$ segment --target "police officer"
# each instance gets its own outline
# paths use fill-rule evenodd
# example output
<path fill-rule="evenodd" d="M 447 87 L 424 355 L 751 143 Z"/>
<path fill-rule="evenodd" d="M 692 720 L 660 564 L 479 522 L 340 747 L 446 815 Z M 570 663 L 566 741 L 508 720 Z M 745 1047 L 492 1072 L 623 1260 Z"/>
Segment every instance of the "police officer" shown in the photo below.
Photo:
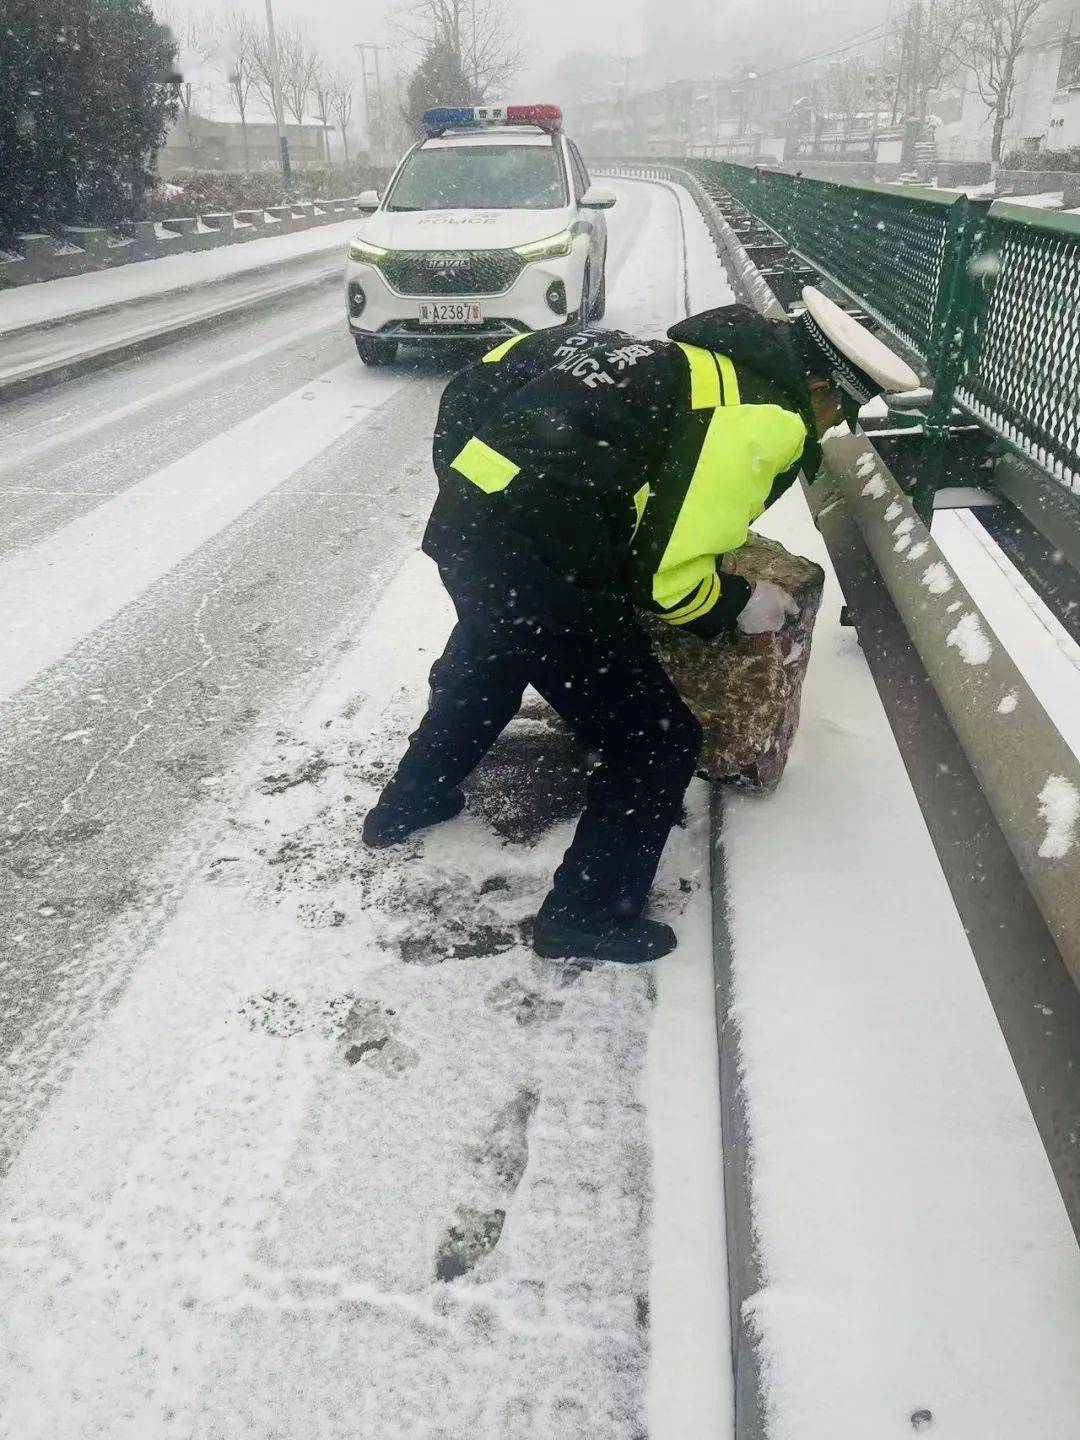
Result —
<path fill-rule="evenodd" d="M 801 467 L 812 478 L 821 458 L 816 436 L 840 419 L 842 390 L 863 400 L 885 388 L 911 388 L 914 374 L 859 326 L 817 292 L 807 292 L 807 313 L 795 324 L 770 323 L 743 306 L 727 306 L 675 324 L 667 341 L 642 341 L 620 332 L 559 328 L 508 340 L 452 382 L 444 393 L 433 444 L 439 492 L 423 541 L 458 611 L 458 622 L 432 674 L 430 706 L 391 782 L 365 820 L 363 838 L 370 847 L 385 847 L 462 811 L 461 784 L 515 714 L 530 683 L 602 760 L 589 779 L 587 807 L 535 923 L 533 946 L 540 956 L 634 962 L 655 960 L 676 946 L 672 928 L 642 915 L 652 880 L 696 763 L 701 729 L 654 656 L 634 617 L 639 609 L 698 637 L 779 629 L 794 606 L 780 587 L 724 573 L 723 558 L 744 544 L 750 524 L 793 483 Z"/>

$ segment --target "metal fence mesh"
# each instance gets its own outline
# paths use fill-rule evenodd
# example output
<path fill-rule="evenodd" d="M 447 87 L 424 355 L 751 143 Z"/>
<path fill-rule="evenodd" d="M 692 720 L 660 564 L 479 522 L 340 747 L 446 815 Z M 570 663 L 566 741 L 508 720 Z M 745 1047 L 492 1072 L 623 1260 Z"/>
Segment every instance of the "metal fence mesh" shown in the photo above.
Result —
<path fill-rule="evenodd" d="M 697 162 L 718 172 L 730 194 L 789 241 L 795 251 L 859 299 L 866 309 L 925 359 L 931 360 L 938 335 L 936 303 L 942 288 L 948 251 L 951 212 L 962 197 L 944 193 L 940 195 L 913 187 L 900 192 L 888 187 L 855 187 L 793 176 L 780 171 L 754 171 L 728 162 Z"/>
<path fill-rule="evenodd" d="M 956 398 L 977 416 L 1071 488 L 1080 492 L 1080 220 L 1072 216 L 1034 215 L 1016 206 L 998 205 L 992 208 L 980 255 L 974 258 L 974 276 L 998 274 L 973 324 L 966 375 L 960 381 Z"/>
<path fill-rule="evenodd" d="M 721 162 L 689 162 L 714 193 L 718 185 L 787 241 L 795 251 L 839 285 L 925 360 L 937 380 L 939 412 L 947 418 L 954 394 L 961 405 L 1075 492 L 1080 486 L 1080 217 L 1044 213 L 1004 203 L 981 207 L 956 192 L 935 193 L 922 188 L 847 186 Z"/>

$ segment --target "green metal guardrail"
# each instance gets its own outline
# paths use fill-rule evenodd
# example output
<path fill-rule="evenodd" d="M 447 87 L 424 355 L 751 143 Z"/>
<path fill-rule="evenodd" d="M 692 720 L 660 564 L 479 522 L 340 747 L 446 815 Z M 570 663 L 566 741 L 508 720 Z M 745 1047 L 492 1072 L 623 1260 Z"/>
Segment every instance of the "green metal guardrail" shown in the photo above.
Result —
<path fill-rule="evenodd" d="M 935 397 L 926 420 L 927 441 L 941 458 L 956 403 L 1075 493 L 1080 490 L 1080 216 L 1051 214 L 1001 202 L 992 205 L 957 193 L 912 186 L 852 186 L 716 161 L 693 159 L 676 162 L 713 191 L 721 188 L 772 229 L 803 259 L 839 286 L 924 360 L 935 381 Z"/>
<path fill-rule="evenodd" d="M 967 360 L 956 391 L 959 403 L 1073 491 L 1080 494 L 1080 215 L 1044 213 L 998 201 L 989 213 L 981 254 L 1001 269 L 977 310 L 965 348 Z"/>

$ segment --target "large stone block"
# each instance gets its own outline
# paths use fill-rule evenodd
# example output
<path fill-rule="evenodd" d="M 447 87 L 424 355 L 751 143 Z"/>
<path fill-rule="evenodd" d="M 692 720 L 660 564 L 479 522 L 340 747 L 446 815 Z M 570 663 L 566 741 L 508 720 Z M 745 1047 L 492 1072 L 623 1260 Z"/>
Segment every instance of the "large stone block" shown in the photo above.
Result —
<path fill-rule="evenodd" d="M 776 635 L 742 636 L 704 641 L 650 618 L 646 623 L 655 651 L 682 696 L 703 726 L 704 738 L 698 771 L 707 779 L 755 792 L 772 793 L 781 781 L 799 721 L 803 683 L 810 655 L 812 635 L 824 585 L 824 572 L 816 563 L 792 554 L 776 542 L 753 535 L 729 567 L 750 581 L 767 580 L 782 586 L 795 598 L 800 612 Z"/>

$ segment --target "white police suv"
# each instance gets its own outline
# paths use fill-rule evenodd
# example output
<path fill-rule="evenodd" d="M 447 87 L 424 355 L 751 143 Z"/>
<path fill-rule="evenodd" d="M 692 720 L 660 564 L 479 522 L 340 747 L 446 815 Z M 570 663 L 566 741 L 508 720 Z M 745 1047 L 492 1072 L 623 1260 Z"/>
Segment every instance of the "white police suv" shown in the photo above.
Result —
<path fill-rule="evenodd" d="M 382 197 L 371 191 L 361 201 L 374 207 L 347 249 L 346 290 L 348 322 L 361 358 L 368 364 L 392 363 L 400 342 L 475 339 L 490 343 L 558 324 L 601 319 L 605 310 L 606 211 L 616 202 L 613 192 L 593 186 L 576 146 L 562 132 L 560 110 L 551 105 L 514 105 L 503 107 L 436 108 L 423 114 L 427 136 L 404 155 Z"/>

